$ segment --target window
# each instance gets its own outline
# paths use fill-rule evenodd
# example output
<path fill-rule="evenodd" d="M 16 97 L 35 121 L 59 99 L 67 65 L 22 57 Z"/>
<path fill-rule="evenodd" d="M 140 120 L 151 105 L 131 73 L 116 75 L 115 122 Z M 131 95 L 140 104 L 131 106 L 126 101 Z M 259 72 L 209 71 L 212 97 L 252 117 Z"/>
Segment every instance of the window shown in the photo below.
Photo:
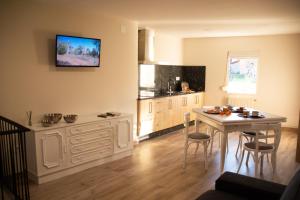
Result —
<path fill-rule="evenodd" d="M 257 77 L 258 57 L 255 57 L 247 56 L 248 57 L 230 55 L 228 56 L 227 73 L 227 85 L 226 89 L 228 93 L 239 94 L 256 94 Z"/>

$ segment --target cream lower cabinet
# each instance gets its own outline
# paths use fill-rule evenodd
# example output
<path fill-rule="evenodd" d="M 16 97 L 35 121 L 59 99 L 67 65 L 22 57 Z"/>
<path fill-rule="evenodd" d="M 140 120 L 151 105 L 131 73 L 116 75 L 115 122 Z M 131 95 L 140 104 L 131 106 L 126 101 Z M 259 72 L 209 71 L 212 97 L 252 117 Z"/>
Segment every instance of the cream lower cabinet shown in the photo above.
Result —
<path fill-rule="evenodd" d="M 154 131 L 158 131 L 167 128 L 168 124 L 168 120 L 166 120 L 167 114 L 166 109 L 167 111 L 167 99 L 163 98 L 159 98 L 154 101 L 154 120 L 153 118 L 154 126 Z"/>
<path fill-rule="evenodd" d="M 193 93 L 195 94 L 191 94 L 190 98 L 189 105 L 190 109 L 197 107 L 201 107 L 203 106 L 204 98 L 204 93 Z M 196 114 L 192 112 L 191 113 L 191 120 L 195 120 L 196 118 Z"/>
<path fill-rule="evenodd" d="M 39 170 L 40 174 L 50 173 L 64 168 L 66 165 L 66 156 L 65 152 L 66 148 L 66 140 L 65 129 L 56 129 L 54 130 L 44 131 L 40 133 L 37 137 L 37 141 L 40 141 L 36 144 L 37 154 L 37 163 Z"/>
<path fill-rule="evenodd" d="M 168 106 L 167 108 L 167 112 L 166 110 L 167 115 L 165 119 L 168 123 L 167 128 L 172 127 L 178 125 L 182 123 L 182 120 L 181 122 L 182 117 L 178 114 L 180 109 L 179 106 L 179 102 L 180 102 L 179 98 L 175 97 L 170 97 L 168 98 L 167 99 Z"/>
<path fill-rule="evenodd" d="M 113 127 L 109 121 L 106 122 L 92 123 L 91 124 L 83 125 L 67 128 L 67 132 L 69 137 L 67 139 L 67 143 L 68 147 L 66 152 L 67 154 L 68 165 L 73 166 L 95 160 L 107 157 L 108 156 L 112 156 L 114 148 L 113 147 L 114 143 L 113 139 L 114 131 Z"/>
<path fill-rule="evenodd" d="M 38 183 L 42 183 L 74 173 L 107 162 L 121 158 L 125 156 L 131 155 L 133 147 L 132 120 L 132 115 L 124 115 L 126 116 L 112 118 L 103 120 L 96 119 L 91 121 L 92 122 L 78 123 L 72 125 L 64 123 L 58 124 L 57 127 L 44 128 L 39 125 L 33 126 L 32 129 L 27 138 L 27 152 L 29 177 Z"/>
<path fill-rule="evenodd" d="M 196 93 L 183 95 L 163 97 L 159 98 L 140 100 L 138 100 L 138 135 L 143 136 L 153 132 L 159 131 L 168 128 L 178 125 L 183 124 L 183 116 L 185 112 L 191 112 L 191 118 L 193 121 L 195 118 L 195 114 L 192 113 L 191 110 L 196 107 L 203 107 L 203 102 L 204 92 L 199 92 L 201 93 Z"/>
<path fill-rule="evenodd" d="M 132 123 L 130 119 L 126 118 L 118 120 L 115 121 L 115 125 L 116 129 L 114 134 L 114 152 L 117 153 L 127 151 L 133 148 L 133 144 L 132 142 L 133 138 L 132 131 Z"/>
<path fill-rule="evenodd" d="M 146 135 L 150 133 L 154 132 L 154 102 L 151 98 L 150 100 L 146 99 L 148 100 L 143 100 L 138 102 L 138 119 L 140 119 L 138 122 L 138 131 L 140 134 L 140 136 Z"/>

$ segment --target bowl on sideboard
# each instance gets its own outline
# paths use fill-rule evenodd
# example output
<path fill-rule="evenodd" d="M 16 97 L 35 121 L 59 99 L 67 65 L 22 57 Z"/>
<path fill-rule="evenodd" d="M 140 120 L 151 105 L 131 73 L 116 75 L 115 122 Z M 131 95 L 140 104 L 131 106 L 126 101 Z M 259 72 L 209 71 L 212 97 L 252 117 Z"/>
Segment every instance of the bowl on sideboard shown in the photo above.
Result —
<path fill-rule="evenodd" d="M 60 113 L 47 113 L 49 114 L 45 114 L 44 117 L 45 120 L 51 121 L 51 122 L 56 124 L 57 123 L 61 120 L 62 116 L 62 114 Z"/>
<path fill-rule="evenodd" d="M 73 114 L 69 114 L 71 115 L 64 115 L 63 117 L 65 121 L 65 122 L 69 123 L 73 123 L 77 120 L 78 116 L 79 115 Z"/>
<path fill-rule="evenodd" d="M 53 123 L 51 120 L 47 119 L 42 119 L 41 122 L 42 126 L 45 127 L 50 127 Z"/>

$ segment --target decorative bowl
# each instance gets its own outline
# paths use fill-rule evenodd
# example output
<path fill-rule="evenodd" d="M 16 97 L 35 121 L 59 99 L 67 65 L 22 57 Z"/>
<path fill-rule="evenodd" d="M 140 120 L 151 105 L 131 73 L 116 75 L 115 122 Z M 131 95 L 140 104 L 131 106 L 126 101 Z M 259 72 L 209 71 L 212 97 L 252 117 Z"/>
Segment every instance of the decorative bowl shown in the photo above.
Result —
<path fill-rule="evenodd" d="M 41 123 L 43 127 L 49 127 L 54 123 L 50 120 L 48 119 L 45 119 L 41 120 Z"/>
<path fill-rule="evenodd" d="M 53 123 L 57 123 L 61 120 L 62 116 L 62 114 L 60 113 L 48 113 L 50 114 L 45 114 L 44 117 L 44 119 L 51 121 Z"/>
<path fill-rule="evenodd" d="M 77 120 L 78 116 L 79 115 L 71 114 L 69 115 L 65 115 L 63 116 L 65 121 L 68 123 L 73 123 Z"/>

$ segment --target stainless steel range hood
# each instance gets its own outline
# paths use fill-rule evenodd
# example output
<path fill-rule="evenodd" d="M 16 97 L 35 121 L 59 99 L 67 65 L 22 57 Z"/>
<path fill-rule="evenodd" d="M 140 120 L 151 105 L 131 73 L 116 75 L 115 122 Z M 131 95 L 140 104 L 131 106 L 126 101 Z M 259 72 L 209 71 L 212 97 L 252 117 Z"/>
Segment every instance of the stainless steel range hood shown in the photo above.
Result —
<path fill-rule="evenodd" d="M 153 30 L 147 29 L 142 29 L 138 31 L 138 63 L 141 64 L 155 64 L 154 59 L 154 47 L 155 33 Z"/>

